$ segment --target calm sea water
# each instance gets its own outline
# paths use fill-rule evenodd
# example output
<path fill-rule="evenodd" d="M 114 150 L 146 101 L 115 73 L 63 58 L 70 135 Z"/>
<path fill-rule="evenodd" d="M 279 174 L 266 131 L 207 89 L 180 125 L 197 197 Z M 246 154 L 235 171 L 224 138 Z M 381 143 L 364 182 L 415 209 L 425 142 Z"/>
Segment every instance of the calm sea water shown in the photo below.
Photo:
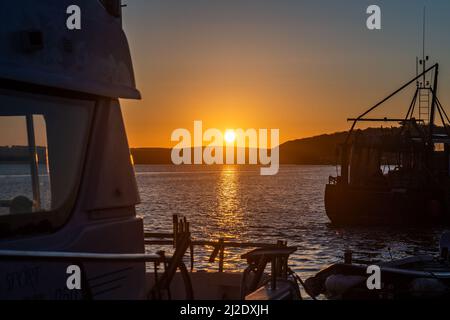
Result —
<path fill-rule="evenodd" d="M 142 202 L 136 210 L 144 218 L 146 230 L 152 232 L 172 232 L 172 215 L 176 214 L 186 217 L 192 224 L 191 229 L 194 239 L 203 240 L 217 240 L 221 238 L 232 241 L 274 243 L 278 240 L 285 240 L 290 245 L 299 247 L 291 260 L 291 267 L 304 277 L 310 276 L 324 267 L 335 262 L 342 261 L 345 249 L 353 250 L 355 259 L 371 262 L 420 254 L 438 253 L 439 237 L 443 230 L 438 229 L 388 228 L 336 228 L 331 225 L 324 209 L 324 189 L 330 175 L 335 175 L 336 169 L 330 166 L 282 166 L 277 176 L 260 176 L 258 167 L 246 166 L 217 166 L 213 167 L 195 166 L 136 166 L 136 174 Z M 208 258 L 214 248 L 201 248 L 195 247 L 195 270 L 217 270 L 218 263 L 208 263 Z M 245 264 L 239 257 L 248 249 L 228 249 L 225 254 L 225 268 L 231 271 L 241 270 Z M 149 252 L 157 249 L 148 247 Z"/>
<path fill-rule="evenodd" d="M 194 239 L 217 241 L 220 237 L 230 241 L 275 243 L 279 240 L 285 240 L 290 245 L 299 247 L 291 260 L 291 266 L 304 277 L 310 276 L 329 264 L 341 261 L 345 250 L 352 249 L 355 259 L 371 262 L 420 254 L 437 253 L 441 229 L 385 228 L 337 228 L 332 226 L 325 213 L 323 200 L 324 188 L 329 176 L 335 174 L 336 168 L 329 166 L 282 166 L 277 176 L 260 176 L 259 168 L 251 166 L 167 166 L 135 166 L 136 174 L 142 202 L 137 208 L 138 214 L 144 218 L 146 230 L 152 232 L 172 232 L 172 215 L 185 216 L 191 223 L 191 229 Z M 0 199 L 9 199 L 19 194 L 31 197 L 31 182 L 28 165 L 0 166 Z M 218 263 L 208 263 L 213 247 L 195 247 L 195 270 L 217 270 Z M 225 256 L 225 269 L 231 271 L 239 271 L 245 267 L 245 261 L 239 258 L 247 249 L 227 249 Z M 44 174 L 41 178 L 41 192 L 44 206 L 49 203 L 48 184 L 48 176 Z M 147 247 L 149 253 L 164 249 L 170 252 L 172 247 Z M 45 173 L 45 167 L 39 171 Z"/>

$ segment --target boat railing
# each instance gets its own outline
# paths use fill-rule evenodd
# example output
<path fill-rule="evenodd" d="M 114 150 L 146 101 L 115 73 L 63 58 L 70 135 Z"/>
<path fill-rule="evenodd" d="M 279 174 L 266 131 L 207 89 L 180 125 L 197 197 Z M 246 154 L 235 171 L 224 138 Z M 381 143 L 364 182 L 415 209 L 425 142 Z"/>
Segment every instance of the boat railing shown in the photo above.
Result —
<path fill-rule="evenodd" d="M 225 252 L 227 248 L 253 249 L 258 248 L 278 248 L 286 245 L 284 242 L 278 241 L 275 243 L 246 242 L 226 241 L 223 237 L 215 241 L 209 240 L 192 240 L 191 243 L 192 247 L 196 246 L 201 247 L 212 247 L 213 250 L 208 260 L 210 263 L 214 263 L 219 256 L 218 262 L 219 266 L 218 271 L 223 273 L 224 269 Z M 145 245 L 152 246 L 174 245 L 174 237 L 172 233 L 155 233 L 145 232 Z M 193 262 L 191 259 L 191 271 L 193 268 Z"/>
<path fill-rule="evenodd" d="M 225 253 L 226 249 L 235 248 L 245 249 L 266 248 L 274 248 L 287 247 L 287 242 L 279 240 L 273 243 L 255 242 L 246 242 L 228 241 L 223 238 L 220 238 L 216 240 L 205 240 L 191 239 L 190 244 L 191 270 L 192 271 L 194 267 L 194 247 L 212 247 L 213 249 L 209 258 L 209 263 L 214 263 L 218 259 L 218 271 L 223 273 L 224 267 Z M 177 215 L 173 215 L 173 233 L 163 233 L 145 232 L 145 244 L 148 246 L 173 246 L 175 249 L 177 245 L 178 223 L 179 219 Z"/>

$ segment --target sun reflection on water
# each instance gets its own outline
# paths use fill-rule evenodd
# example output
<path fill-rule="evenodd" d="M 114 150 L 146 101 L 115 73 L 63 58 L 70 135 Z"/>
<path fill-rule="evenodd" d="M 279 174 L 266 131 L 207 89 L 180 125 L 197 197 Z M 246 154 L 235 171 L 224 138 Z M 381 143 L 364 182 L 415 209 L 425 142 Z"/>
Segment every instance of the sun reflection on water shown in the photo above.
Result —
<path fill-rule="evenodd" d="M 241 201 L 238 166 L 229 165 L 223 167 L 217 182 L 216 193 L 217 200 L 216 217 L 215 217 L 220 234 L 216 234 L 216 237 L 220 237 L 226 239 L 236 239 L 236 230 L 240 230 L 244 223 L 243 209 Z"/>

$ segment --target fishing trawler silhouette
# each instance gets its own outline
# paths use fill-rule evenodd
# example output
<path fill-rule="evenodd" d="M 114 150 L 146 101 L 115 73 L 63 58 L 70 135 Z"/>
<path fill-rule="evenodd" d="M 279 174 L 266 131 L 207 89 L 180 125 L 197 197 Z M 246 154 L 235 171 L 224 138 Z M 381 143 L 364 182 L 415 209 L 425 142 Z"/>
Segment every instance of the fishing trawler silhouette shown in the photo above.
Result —
<path fill-rule="evenodd" d="M 416 58 L 416 76 L 356 118 L 347 119 L 353 123 L 344 142 L 339 148 L 341 173 L 330 178 L 325 190 L 325 204 L 326 212 L 331 221 L 336 224 L 387 225 L 448 225 L 450 221 L 450 191 L 449 187 L 450 157 L 450 120 L 438 97 L 439 63 L 427 68 L 428 57 L 425 50 L 425 38 L 426 12 L 424 8 L 422 59 Z M 417 86 L 404 118 L 367 117 L 413 84 Z M 354 129 L 362 122 L 369 123 L 400 123 L 399 127 L 386 131 L 380 130 L 372 134 L 368 131 L 364 134 Z"/>

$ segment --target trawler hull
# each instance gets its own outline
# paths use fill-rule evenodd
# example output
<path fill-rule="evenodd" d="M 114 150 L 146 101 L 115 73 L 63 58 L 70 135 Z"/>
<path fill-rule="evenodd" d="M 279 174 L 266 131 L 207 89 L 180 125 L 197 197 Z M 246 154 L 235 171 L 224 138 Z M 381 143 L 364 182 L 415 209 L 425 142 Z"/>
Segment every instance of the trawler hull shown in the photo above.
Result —
<path fill-rule="evenodd" d="M 410 190 L 404 189 L 398 190 L 357 187 L 330 184 L 326 186 L 325 195 L 325 207 L 327 215 L 333 224 L 340 225 L 412 225 L 449 224 L 449 215 L 443 200 L 438 196 L 440 191 L 432 190 Z"/>

